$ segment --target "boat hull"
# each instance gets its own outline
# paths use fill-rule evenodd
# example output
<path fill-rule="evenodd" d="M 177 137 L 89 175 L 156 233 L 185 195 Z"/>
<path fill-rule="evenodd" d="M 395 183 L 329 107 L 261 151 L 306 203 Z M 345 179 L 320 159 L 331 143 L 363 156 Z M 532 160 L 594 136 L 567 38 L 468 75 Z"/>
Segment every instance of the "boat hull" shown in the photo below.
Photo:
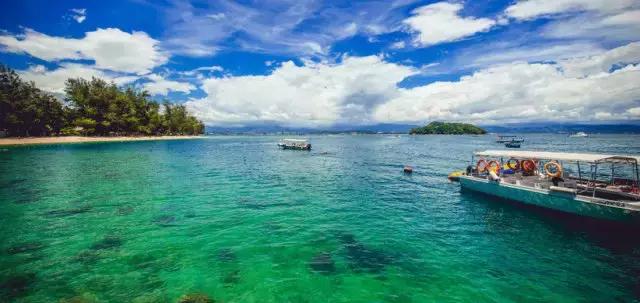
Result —
<path fill-rule="evenodd" d="M 512 184 L 506 184 L 487 180 L 469 176 L 460 176 L 459 181 L 463 189 L 475 191 L 505 199 L 527 204 L 582 216 L 590 217 L 599 219 L 634 224 L 640 224 L 640 210 L 626 208 L 619 205 L 607 205 L 623 202 L 591 201 L 583 198 L 571 193 L 551 191 L 544 189 L 539 189 Z"/>

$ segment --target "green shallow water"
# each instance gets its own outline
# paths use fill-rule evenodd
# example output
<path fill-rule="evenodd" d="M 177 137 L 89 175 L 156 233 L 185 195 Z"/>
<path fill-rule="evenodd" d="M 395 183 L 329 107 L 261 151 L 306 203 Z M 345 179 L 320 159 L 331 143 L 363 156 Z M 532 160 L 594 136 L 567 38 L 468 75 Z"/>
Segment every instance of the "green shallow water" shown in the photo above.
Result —
<path fill-rule="evenodd" d="M 367 136 L 312 136 L 313 152 L 277 150 L 278 137 L 211 137 L 195 140 L 59 145 L 5 148 L 0 153 L 0 302 L 54 302 L 75 297 L 90 302 L 174 302 L 185 293 L 204 293 L 221 302 L 638 302 L 640 298 L 640 233 L 602 223 L 519 206 L 460 191 L 457 184 L 446 181 L 448 172 L 466 167 L 474 150 L 496 147 L 493 136 L 454 136 L 400 137 L 375 135 Z M 528 135 L 524 148 L 640 154 L 640 136 L 605 135 L 573 140 L 561 135 Z M 413 176 L 401 173 L 404 163 L 416 167 Z"/>

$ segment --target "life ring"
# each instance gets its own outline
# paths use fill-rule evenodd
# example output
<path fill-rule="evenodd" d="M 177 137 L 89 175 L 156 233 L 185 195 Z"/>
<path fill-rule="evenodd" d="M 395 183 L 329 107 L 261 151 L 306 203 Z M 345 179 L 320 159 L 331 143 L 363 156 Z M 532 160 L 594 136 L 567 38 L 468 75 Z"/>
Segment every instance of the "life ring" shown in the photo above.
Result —
<path fill-rule="evenodd" d="M 478 173 L 482 173 L 483 172 L 487 169 L 487 161 L 483 159 L 481 159 L 477 162 L 476 166 L 476 170 Z M 481 165 L 482 163 L 482 167 Z"/>
<path fill-rule="evenodd" d="M 532 172 L 536 169 L 536 165 L 534 161 L 530 159 L 526 159 L 528 160 L 523 160 L 521 163 L 522 170 L 526 172 Z"/>
<path fill-rule="evenodd" d="M 520 169 L 520 161 L 514 158 L 510 158 L 506 163 L 506 166 L 510 169 L 514 170 L 515 171 Z M 515 161 L 515 165 L 512 165 L 512 161 Z"/>
<path fill-rule="evenodd" d="M 497 161 L 493 160 L 491 161 L 489 161 L 486 167 L 487 170 L 490 171 L 497 172 L 499 171 L 501 166 L 500 165 Z M 495 169 L 491 167 L 495 166 Z"/>
<path fill-rule="evenodd" d="M 554 161 L 549 161 L 551 162 L 547 162 L 544 166 L 545 173 L 550 177 L 561 177 L 562 175 L 562 167 L 558 162 Z M 554 173 L 551 172 L 550 167 L 553 166 L 556 168 L 556 172 Z"/>

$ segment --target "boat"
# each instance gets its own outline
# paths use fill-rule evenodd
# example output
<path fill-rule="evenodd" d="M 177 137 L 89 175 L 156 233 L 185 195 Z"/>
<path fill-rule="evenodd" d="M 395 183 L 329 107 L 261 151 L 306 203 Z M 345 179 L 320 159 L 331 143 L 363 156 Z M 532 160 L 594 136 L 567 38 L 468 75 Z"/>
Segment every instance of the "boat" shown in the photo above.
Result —
<path fill-rule="evenodd" d="M 513 141 L 505 143 L 505 147 L 510 148 L 519 148 L 521 147 L 521 143 L 520 142 Z"/>
<path fill-rule="evenodd" d="M 283 149 L 305 150 L 311 150 L 311 144 L 305 139 L 282 139 L 278 144 L 279 147 Z"/>
<path fill-rule="evenodd" d="M 524 142 L 524 138 L 520 136 L 510 135 L 499 135 L 496 141 L 496 143 L 506 143 L 513 142 L 520 143 Z"/>
<path fill-rule="evenodd" d="M 579 132 L 575 133 L 568 136 L 572 138 L 589 137 L 587 136 L 589 135 L 584 132 Z"/>
<path fill-rule="evenodd" d="M 475 153 L 472 158 L 479 159 L 474 166 L 468 166 L 466 172 L 458 177 L 461 189 L 488 195 L 525 204 L 597 219 L 640 225 L 640 196 L 639 183 L 640 177 L 639 168 L 640 156 L 532 151 L 488 150 Z"/>

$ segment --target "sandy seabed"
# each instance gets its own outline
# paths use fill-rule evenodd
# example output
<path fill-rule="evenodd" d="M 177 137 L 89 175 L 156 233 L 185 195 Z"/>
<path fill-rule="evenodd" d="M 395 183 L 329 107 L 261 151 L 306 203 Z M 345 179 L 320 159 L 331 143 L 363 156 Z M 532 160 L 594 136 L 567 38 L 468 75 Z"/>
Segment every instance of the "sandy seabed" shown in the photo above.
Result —
<path fill-rule="evenodd" d="M 13 138 L 0 138 L 0 146 L 19 145 L 46 144 L 76 143 L 95 142 L 110 142 L 133 141 L 167 140 L 173 140 L 190 139 L 201 138 L 201 136 L 129 136 L 107 137 L 96 137 L 74 136 L 63 136 L 59 137 L 35 137 Z"/>

